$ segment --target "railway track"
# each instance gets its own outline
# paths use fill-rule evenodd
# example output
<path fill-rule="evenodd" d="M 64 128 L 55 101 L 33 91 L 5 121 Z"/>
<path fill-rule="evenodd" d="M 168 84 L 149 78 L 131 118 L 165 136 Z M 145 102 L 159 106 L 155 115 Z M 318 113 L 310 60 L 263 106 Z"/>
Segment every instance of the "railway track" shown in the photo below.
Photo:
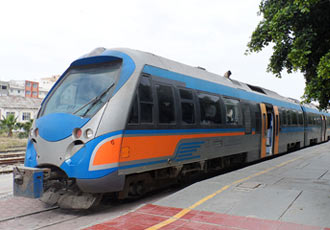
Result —
<path fill-rule="evenodd" d="M 25 149 L 21 148 L 17 149 L 12 149 L 5 151 L 1 151 L 0 154 L 0 174 L 3 173 L 11 173 L 12 171 L 12 167 L 15 165 L 22 164 L 24 163 L 25 153 Z"/>

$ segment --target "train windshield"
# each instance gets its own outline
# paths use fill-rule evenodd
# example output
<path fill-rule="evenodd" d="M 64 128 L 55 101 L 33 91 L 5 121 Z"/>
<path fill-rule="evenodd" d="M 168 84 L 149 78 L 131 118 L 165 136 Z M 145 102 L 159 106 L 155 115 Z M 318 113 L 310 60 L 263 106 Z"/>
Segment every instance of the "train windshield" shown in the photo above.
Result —
<path fill-rule="evenodd" d="M 112 94 L 117 77 L 119 73 L 121 62 L 114 62 L 109 64 L 90 67 L 84 67 L 74 68 L 68 71 L 56 88 L 53 91 L 44 105 L 41 115 L 42 116 L 53 113 L 69 113 L 84 117 L 91 117 L 107 102 Z"/>

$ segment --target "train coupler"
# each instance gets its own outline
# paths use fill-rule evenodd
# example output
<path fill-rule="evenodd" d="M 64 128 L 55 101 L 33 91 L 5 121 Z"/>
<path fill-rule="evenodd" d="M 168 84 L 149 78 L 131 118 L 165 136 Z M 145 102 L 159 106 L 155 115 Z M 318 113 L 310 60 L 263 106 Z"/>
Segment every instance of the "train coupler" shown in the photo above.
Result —
<path fill-rule="evenodd" d="M 44 180 L 48 178 L 50 174 L 50 169 L 48 168 L 35 168 L 20 166 L 18 167 L 14 167 L 13 170 L 13 192 L 14 196 L 19 196 L 31 198 L 40 198 L 43 194 L 43 188 Z"/>

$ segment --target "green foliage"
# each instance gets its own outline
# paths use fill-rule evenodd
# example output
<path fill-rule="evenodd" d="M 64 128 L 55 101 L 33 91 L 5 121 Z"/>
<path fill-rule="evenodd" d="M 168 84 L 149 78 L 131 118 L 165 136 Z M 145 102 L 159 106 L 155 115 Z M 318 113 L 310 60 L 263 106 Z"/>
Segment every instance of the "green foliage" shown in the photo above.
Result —
<path fill-rule="evenodd" d="M 306 81 L 305 93 L 303 97 L 307 103 L 313 100 L 319 101 L 320 109 L 326 109 L 330 104 L 330 6 L 330 1 L 326 0 L 262 0 L 259 7 L 259 13 L 263 18 L 253 33 L 248 46 L 247 54 L 260 51 L 265 47 L 272 43 L 273 45 L 273 52 L 267 70 L 280 78 L 281 73 L 284 69 L 289 73 L 296 71 L 300 71 L 304 74 Z"/>
<path fill-rule="evenodd" d="M 10 114 L 9 116 L 5 117 L 3 115 L 3 120 L 0 120 L 0 125 L 2 130 L 8 133 L 8 137 L 12 137 L 13 135 L 13 130 L 15 130 L 19 128 L 17 125 L 17 116 L 15 119 L 14 115 Z"/>
<path fill-rule="evenodd" d="M 33 123 L 33 119 L 31 119 L 28 121 L 23 123 L 19 123 L 18 121 L 17 126 L 20 128 L 18 129 L 23 129 L 24 131 L 19 133 L 18 136 L 20 138 L 27 138 L 29 134 L 29 132 L 31 128 Z"/>

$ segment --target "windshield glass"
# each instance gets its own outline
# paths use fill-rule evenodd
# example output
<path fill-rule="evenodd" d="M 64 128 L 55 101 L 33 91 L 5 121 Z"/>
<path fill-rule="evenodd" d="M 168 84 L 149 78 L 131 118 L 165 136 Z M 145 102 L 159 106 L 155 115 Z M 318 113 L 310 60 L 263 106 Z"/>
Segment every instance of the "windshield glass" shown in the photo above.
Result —
<path fill-rule="evenodd" d="M 41 116 L 53 113 L 69 113 L 87 117 L 91 116 L 97 112 L 109 98 L 114 89 L 114 85 L 118 75 L 120 67 L 120 62 L 115 62 L 105 65 L 101 65 L 90 67 L 80 67 L 69 70 L 57 87 L 52 93 L 44 105 L 44 107 Z"/>

